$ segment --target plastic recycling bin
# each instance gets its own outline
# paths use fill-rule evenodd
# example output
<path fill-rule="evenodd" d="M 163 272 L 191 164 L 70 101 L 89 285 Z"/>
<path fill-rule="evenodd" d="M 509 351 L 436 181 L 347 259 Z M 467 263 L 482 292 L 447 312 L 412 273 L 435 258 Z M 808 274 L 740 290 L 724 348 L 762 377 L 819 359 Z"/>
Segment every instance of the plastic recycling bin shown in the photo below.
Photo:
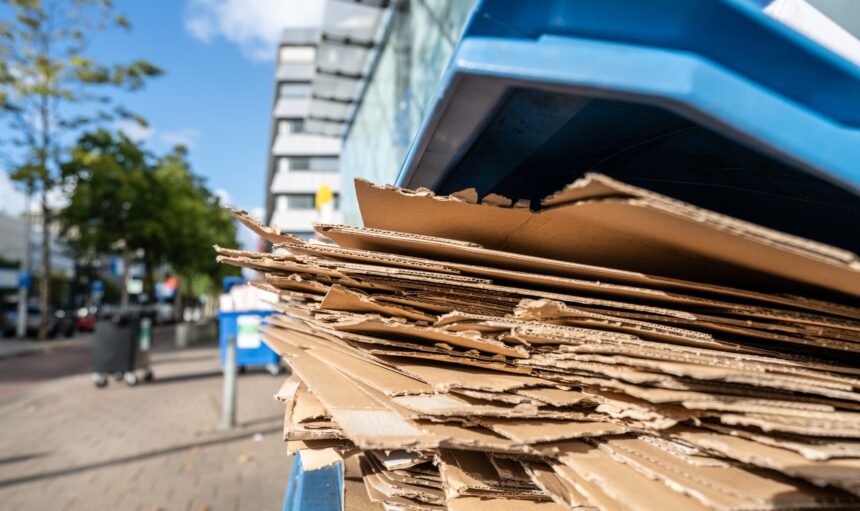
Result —
<path fill-rule="evenodd" d="M 94 384 L 99 388 L 107 385 L 109 375 L 113 375 L 117 380 L 123 380 L 129 386 L 135 386 L 139 380 L 135 370 L 143 369 L 143 380 L 148 381 L 154 379 L 150 364 L 151 319 L 138 317 L 127 314 L 118 314 L 97 321 L 94 335 L 93 354 L 94 371 L 92 376 Z"/>
<path fill-rule="evenodd" d="M 225 364 L 227 345 L 230 336 L 236 336 L 236 362 L 240 370 L 250 367 L 265 367 L 273 376 L 281 373 L 283 369 L 279 356 L 266 345 L 260 338 L 258 329 L 265 317 L 271 315 L 275 311 L 248 310 L 250 311 L 219 312 L 219 337 L 221 366 Z"/>

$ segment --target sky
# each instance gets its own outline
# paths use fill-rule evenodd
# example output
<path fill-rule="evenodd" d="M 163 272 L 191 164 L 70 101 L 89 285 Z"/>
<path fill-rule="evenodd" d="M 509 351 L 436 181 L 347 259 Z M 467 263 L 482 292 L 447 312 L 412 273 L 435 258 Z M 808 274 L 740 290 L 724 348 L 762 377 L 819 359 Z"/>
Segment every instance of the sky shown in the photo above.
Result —
<path fill-rule="evenodd" d="M 265 205 L 264 184 L 274 87 L 274 61 L 276 43 L 281 30 L 289 26 L 312 26 L 320 23 L 324 0 L 115 0 L 116 9 L 127 16 L 133 29 L 129 32 L 116 30 L 97 35 L 89 54 L 106 62 L 125 62 L 135 59 L 147 59 L 167 71 L 164 76 L 154 79 L 142 91 L 118 96 L 120 103 L 148 120 L 148 129 L 128 122 L 115 125 L 156 152 L 165 152 L 178 143 L 188 146 L 193 170 L 207 179 L 207 184 L 229 204 L 249 211 Z M 14 215 L 24 208 L 23 196 L 11 185 L 5 172 L 0 172 L 0 210 Z"/>

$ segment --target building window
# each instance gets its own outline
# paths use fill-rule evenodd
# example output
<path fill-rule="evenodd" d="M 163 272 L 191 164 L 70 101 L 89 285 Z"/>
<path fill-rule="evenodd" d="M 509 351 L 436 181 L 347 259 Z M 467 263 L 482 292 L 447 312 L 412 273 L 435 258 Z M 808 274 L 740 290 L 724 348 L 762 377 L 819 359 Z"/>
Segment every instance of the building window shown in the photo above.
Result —
<path fill-rule="evenodd" d="M 289 171 L 306 171 L 311 170 L 310 161 L 311 159 L 308 157 L 288 157 L 289 165 Z"/>
<path fill-rule="evenodd" d="M 278 121 L 277 130 L 277 134 L 278 136 L 290 134 L 295 133 L 301 133 L 304 129 L 304 121 L 301 119 L 282 119 Z"/>
<path fill-rule="evenodd" d="M 311 94 L 312 90 L 311 84 L 307 83 L 297 83 L 286 82 L 278 84 L 278 98 L 302 98 L 307 97 Z"/>
<path fill-rule="evenodd" d="M 339 158 L 335 156 L 330 157 L 326 156 L 322 156 L 318 157 L 312 157 L 309 162 L 310 168 L 309 170 L 316 171 L 334 172 L 339 170 Z"/>
<path fill-rule="evenodd" d="M 276 208 L 280 210 L 300 210 L 315 209 L 315 194 L 281 194 L 276 196 Z"/>
<path fill-rule="evenodd" d="M 314 47 L 310 46 L 282 46 L 279 50 L 279 63 L 296 64 L 303 64 L 314 63 L 316 56 L 316 51 Z"/>
<path fill-rule="evenodd" d="M 277 161 L 277 172 L 334 172 L 338 171 L 339 165 L 339 159 L 335 156 L 315 156 L 311 157 L 305 156 L 292 156 L 288 157 L 279 157 Z"/>

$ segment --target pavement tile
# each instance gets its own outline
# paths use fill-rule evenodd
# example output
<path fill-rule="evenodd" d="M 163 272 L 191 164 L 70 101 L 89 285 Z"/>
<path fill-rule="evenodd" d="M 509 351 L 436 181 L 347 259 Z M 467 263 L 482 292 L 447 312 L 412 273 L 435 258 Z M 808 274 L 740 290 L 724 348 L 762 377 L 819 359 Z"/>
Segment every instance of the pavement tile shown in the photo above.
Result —
<path fill-rule="evenodd" d="M 157 381 L 131 388 L 112 380 L 106 389 L 95 389 L 88 374 L 60 378 L 28 386 L 0 401 L 0 502 L 3 509 L 40 510 L 50 509 L 185 510 L 280 510 L 291 462 L 281 442 L 282 406 L 271 399 L 285 377 L 250 371 L 240 376 L 238 412 L 240 427 L 232 432 L 217 432 L 222 382 L 219 371 L 217 347 L 206 347 L 175 351 L 155 352 L 152 359 Z M 17 359 L 24 365 L 34 355 Z M 254 441 L 255 432 L 263 435 L 261 441 Z"/>

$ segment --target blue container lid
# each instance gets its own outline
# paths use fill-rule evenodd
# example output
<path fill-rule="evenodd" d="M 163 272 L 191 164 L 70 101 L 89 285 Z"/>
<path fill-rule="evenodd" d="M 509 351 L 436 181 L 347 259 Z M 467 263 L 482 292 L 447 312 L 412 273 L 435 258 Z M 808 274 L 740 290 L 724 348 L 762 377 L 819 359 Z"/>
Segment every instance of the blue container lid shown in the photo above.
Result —
<path fill-rule="evenodd" d="M 474 186 L 482 196 L 493 192 L 513 198 L 539 199 L 592 170 L 723 213 L 860 253 L 860 117 L 860 68 L 762 13 L 757 3 L 744 0 L 540 0 L 525 2 L 486 0 L 478 4 L 400 172 L 398 184 L 409 187 L 427 186 L 443 194 Z"/>

